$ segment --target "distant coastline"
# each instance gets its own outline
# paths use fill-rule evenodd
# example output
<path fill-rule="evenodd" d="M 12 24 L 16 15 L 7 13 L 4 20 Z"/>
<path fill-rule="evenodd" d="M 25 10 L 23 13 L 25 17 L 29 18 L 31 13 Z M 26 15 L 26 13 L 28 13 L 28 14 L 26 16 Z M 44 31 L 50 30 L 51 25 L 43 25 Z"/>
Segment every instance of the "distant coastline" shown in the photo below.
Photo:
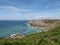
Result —
<path fill-rule="evenodd" d="M 44 31 L 46 31 L 54 28 L 60 25 L 60 20 L 52 20 L 45 19 L 41 20 L 32 20 L 27 23 L 29 27 L 30 26 L 34 28 L 44 28 Z"/>
<path fill-rule="evenodd" d="M 21 30 L 22 32 L 24 31 L 24 33 L 28 34 L 29 33 L 30 34 L 30 33 L 33 33 L 34 31 L 38 31 L 38 28 L 40 30 L 41 33 L 42 31 L 47 31 L 56 27 L 59 26 L 60 23 L 60 20 L 30 20 L 26 22 L 26 21 L 22 21 L 21 23 L 19 20 L 18 22 L 15 22 L 16 23 L 19 24 L 19 25 L 16 26 L 16 27 L 13 26 L 13 28 L 8 28 L 13 30 L 12 34 L 10 33 L 10 34 L 8 34 L 9 32 L 6 32 L 7 34 L 6 35 L 4 35 L 6 38 L 7 36 L 10 37 L 9 35 L 13 35 L 13 38 L 14 36 L 19 37 L 16 35 L 16 33 L 20 33 L 20 30 Z M 14 31 L 18 31 L 19 32 L 13 33 Z M 22 34 L 22 35 L 25 35 L 21 33 L 21 34 L 18 35 L 21 35 Z M 7 22 L 6 24 L 9 22 L 10 23 L 10 21 Z M 12 24 L 14 24 L 14 20 Z M 24 25 L 20 25 L 20 23 Z M 20 26 L 23 26 L 20 28 Z M 33 30 L 33 29 L 36 29 L 36 30 Z M 29 28 L 31 27 L 32 29 Z M 42 28 L 42 30 L 40 30 Z M 19 31 L 18 29 L 20 29 Z M 24 30 L 22 31 L 22 29 Z M 25 32 L 27 30 L 27 32 Z M 13 35 L 14 33 L 15 35 Z M 31 32 L 28 31 L 31 31 Z M 13 29 L 13 28 L 15 28 Z M 20 23 L 19 23 L 20 22 Z M 23 22 L 23 23 L 22 22 Z M 24 22 L 25 22 L 25 23 Z M 5 25 L 4 25 L 5 26 Z M 11 25 L 12 26 L 12 25 Z M 6 28 L 7 28 L 7 27 Z M 25 27 L 26 27 L 26 28 Z M 37 29 L 36 28 L 37 28 Z M 4 29 L 5 30 L 5 29 Z M 16 30 L 15 30 L 16 29 Z M 32 30 L 33 30 L 33 31 Z M 3 35 L 2 35 L 3 36 Z M 21 37 L 21 36 L 20 36 Z"/>

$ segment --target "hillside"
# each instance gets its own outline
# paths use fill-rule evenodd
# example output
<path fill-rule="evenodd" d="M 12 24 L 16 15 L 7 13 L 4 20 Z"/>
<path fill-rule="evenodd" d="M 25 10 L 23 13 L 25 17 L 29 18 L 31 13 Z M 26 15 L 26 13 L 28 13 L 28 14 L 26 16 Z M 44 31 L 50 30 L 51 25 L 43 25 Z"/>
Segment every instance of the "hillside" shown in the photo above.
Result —
<path fill-rule="evenodd" d="M 46 29 L 43 30 L 49 30 L 54 28 L 60 25 L 60 20 L 52 20 L 44 19 L 42 20 L 32 20 L 27 23 L 29 25 L 36 28 L 41 28 L 41 27 Z"/>
<path fill-rule="evenodd" d="M 12 39 L 0 39 L 0 45 L 60 45 L 60 26 L 58 27 L 57 27 L 46 32 L 42 32 L 34 34 L 28 35 L 24 38 L 20 39 L 14 39 L 16 40 Z"/>

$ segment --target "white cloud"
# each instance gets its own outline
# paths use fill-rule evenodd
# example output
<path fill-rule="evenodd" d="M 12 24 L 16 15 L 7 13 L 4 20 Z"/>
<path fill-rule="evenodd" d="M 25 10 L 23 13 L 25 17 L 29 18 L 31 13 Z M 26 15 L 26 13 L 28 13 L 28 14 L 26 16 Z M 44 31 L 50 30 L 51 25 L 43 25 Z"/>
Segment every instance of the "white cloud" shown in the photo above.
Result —
<path fill-rule="evenodd" d="M 24 12 L 28 12 L 29 10 L 22 9 L 12 6 L 1 6 L 0 9 L 10 12 L 18 12 L 23 13 Z"/>
<path fill-rule="evenodd" d="M 4 7 L 0 7 L 0 13 L 2 9 L 3 11 L 2 10 L 3 13 L 4 15 L 0 15 L 0 20 L 31 20 L 36 19 L 34 20 L 41 19 L 55 19 L 59 17 L 59 16 L 56 15 L 60 15 L 59 11 L 60 13 L 60 9 L 56 9 L 51 11 L 46 11 L 42 12 L 44 11 L 40 12 L 34 12 L 32 11 L 31 13 L 31 10 L 27 10 L 18 8 L 17 7 L 9 6 L 2 6 Z M 4 13 L 5 11 L 7 13 L 5 14 Z M 30 12 L 29 13 L 29 11 L 30 11 Z M 26 14 L 26 12 L 27 12 L 27 13 Z M 9 14 L 8 15 L 8 13 L 9 13 Z M 56 18 L 56 16 L 57 16 L 57 17 Z"/>
<path fill-rule="evenodd" d="M 36 16 L 32 17 L 27 17 L 27 19 L 34 20 L 45 19 L 57 19 L 57 17 L 49 16 Z"/>

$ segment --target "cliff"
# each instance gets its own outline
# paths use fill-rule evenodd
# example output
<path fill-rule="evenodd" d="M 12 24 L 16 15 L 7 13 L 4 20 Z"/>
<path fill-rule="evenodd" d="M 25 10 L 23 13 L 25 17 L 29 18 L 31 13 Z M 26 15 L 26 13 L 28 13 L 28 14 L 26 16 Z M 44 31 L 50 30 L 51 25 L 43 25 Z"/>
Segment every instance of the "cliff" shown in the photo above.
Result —
<path fill-rule="evenodd" d="M 40 28 L 41 27 L 45 28 L 50 29 L 54 28 L 60 25 L 60 20 L 32 20 L 27 23 L 27 24 L 31 25 L 29 26 Z"/>

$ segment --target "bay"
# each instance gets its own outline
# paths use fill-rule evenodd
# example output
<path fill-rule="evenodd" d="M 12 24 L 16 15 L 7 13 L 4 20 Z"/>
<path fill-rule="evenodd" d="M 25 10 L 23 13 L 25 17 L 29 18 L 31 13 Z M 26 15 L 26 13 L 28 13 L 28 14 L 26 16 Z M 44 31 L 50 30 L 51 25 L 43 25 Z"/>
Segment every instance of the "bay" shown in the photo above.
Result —
<path fill-rule="evenodd" d="M 0 20 L 0 39 L 2 37 L 6 37 L 6 36 L 18 33 L 25 35 L 27 35 L 40 32 L 42 29 L 33 28 L 29 26 L 28 27 L 26 23 L 30 20 Z"/>

